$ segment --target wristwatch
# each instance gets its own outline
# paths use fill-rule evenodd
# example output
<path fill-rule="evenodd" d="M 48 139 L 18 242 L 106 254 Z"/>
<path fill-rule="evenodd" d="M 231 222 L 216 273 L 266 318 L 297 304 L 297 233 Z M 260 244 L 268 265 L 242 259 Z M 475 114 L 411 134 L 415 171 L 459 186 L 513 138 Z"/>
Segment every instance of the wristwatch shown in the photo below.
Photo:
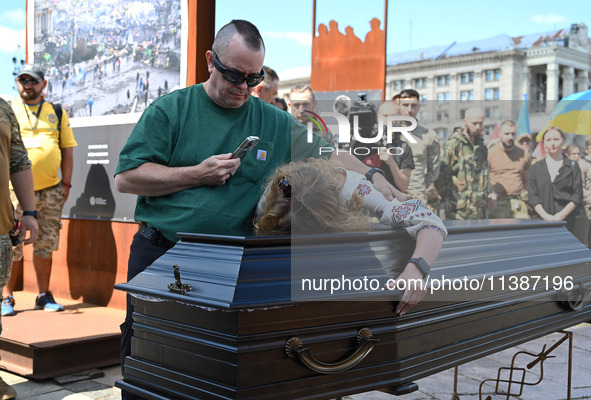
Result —
<path fill-rule="evenodd" d="M 411 258 L 408 262 L 408 263 L 412 263 L 417 266 L 417 267 L 421 272 L 423 274 L 423 278 L 425 278 L 429 275 L 431 268 L 427 261 L 421 257 L 417 258 Z"/>
<path fill-rule="evenodd" d="M 36 210 L 32 211 L 23 211 L 23 216 L 32 216 L 36 219 L 38 219 L 38 211 Z"/>
<path fill-rule="evenodd" d="M 365 175 L 365 179 L 366 179 L 371 182 L 372 182 L 372 178 L 375 173 L 378 173 L 382 175 L 382 176 L 386 176 L 385 175 L 384 171 L 379 168 L 375 167 L 372 167 Z"/>

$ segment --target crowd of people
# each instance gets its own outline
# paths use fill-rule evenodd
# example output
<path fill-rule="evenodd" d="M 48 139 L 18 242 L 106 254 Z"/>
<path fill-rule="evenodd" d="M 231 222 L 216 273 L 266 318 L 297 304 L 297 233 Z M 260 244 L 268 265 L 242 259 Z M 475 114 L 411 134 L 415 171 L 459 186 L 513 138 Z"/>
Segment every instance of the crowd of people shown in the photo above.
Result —
<path fill-rule="evenodd" d="M 586 140 L 587 149 L 581 149 L 574 144 L 566 146 L 567 136 L 557 127 L 549 127 L 539 134 L 544 157 L 534 157 L 532 133 L 521 133 L 518 137 L 516 121 L 507 120 L 500 122 L 498 138 L 484 142 L 484 111 L 475 106 L 465 110 L 463 125 L 455 128 L 443 146 L 434 130 L 427 128 L 418 119 L 416 128 L 409 133 L 413 140 L 397 132 L 389 143 L 383 138 L 370 153 L 355 151 L 366 144 L 357 140 L 343 146 L 332 133 L 313 126 L 314 131 L 324 136 L 326 141 L 347 149 L 369 167 L 378 168 L 390 184 L 410 198 L 419 199 L 428 204 L 429 208 L 444 219 L 453 220 L 517 218 L 565 221 L 567 228 L 583 243 L 588 245 L 591 240 L 590 226 L 591 204 L 591 137 Z M 350 118 L 357 114 L 360 137 L 376 137 L 380 115 L 383 124 L 388 116 L 399 115 L 417 119 L 421 106 L 420 94 L 412 89 L 406 89 L 377 106 L 375 102 L 353 101 L 343 94 L 334 101 L 333 110 Z M 303 123 L 308 123 L 300 110 L 318 111 L 314 90 L 309 86 L 297 86 L 290 91 L 291 113 Z M 397 152 L 387 150 L 392 148 L 398 148 Z"/>
<path fill-rule="evenodd" d="M 582 242 L 587 244 L 591 209 L 591 156 L 581 157 L 581 149 L 571 146 L 565 150 L 565 134 L 554 126 L 540 133 L 546 156 L 535 161 L 530 154 L 532 135 L 516 136 L 516 122 L 502 121 L 498 143 L 484 144 L 484 112 L 475 106 L 466 110 L 463 122 L 441 147 L 437 134 L 417 120 L 421 106 L 419 93 L 408 88 L 377 107 L 366 101 L 354 102 L 340 96 L 334 104 L 335 112 L 359 118 L 359 132 L 348 148 L 357 149 L 364 143 L 359 138 L 374 137 L 378 122 L 400 115 L 418 123 L 408 135 L 394 134 L 391 140 L 378 143 L 373 153 L 332 151 L 324 154 L 319 149 L 337 149 L 340 144 L 331 132 L 314 124 L 309 135 L 307 112 L 317 113 L 318 100 L 309 84 L 292 88 L 288 103 L 277 97 L 279 76 L 264 64 L 265 46 L 257 27 L 246 21 L 235 20 L 222 27 L 205 55 L 210 75 L 206 82 L 174 91 L 147 106 L 121 152 L 115 174 L 115 186 L 120 192 L 138 195 L 135 218 L 139 225 L 130 249 L 127 280 L 132 279 L 175 245 L 177 232 L 233 235 L 338 232 L 371 228 L 374 221 L 408 233 L 417 241 L 413 254 L 396 280 L 406 281 L 426 279 L 448 233 L 442 219 L 535 218 L 552 221 L 566 220 L 567 226 Z M 20 96 L 9 106 L 0 101 L 0 118 L 6 131 L 0 149 L 5 165 L 2 218 L 0 284 L 3 288 L 2 316 L 14 316 L 12 261 L 23 256 L 15 242 L 34 243 L 33 258 L 39 289 L 34 308 L 58 312 L 64 308 L 55 301 L 49 288 L 52 252 L 58 248 L 61 210 L 68 195 L 73 170 L 72 151 L 76 144 L 66 111 L 44 100 L 48 82 L 42 69 L 26 65 L 16 78 Z M 395 310 L 402 316 L 423 299 L 426 289 L 406 284 L 404 293 Z M 131 352 L 133 306 L 128 298 L 126 319 L 122 325 L 122 367 Z M 259 135 L 257 146 L 242 159 L 231 154 L 247 135 Z M 22 223 L 14 242 L 10 242 L 15 210 Z M 0 393 L 8 399 L 15 397 L 14 390 L 0 380 Z M 137 73 L 136 84 L 143 89 L 149 84 L 149 74 Z M 124 390 L 122 399 L 140 398 Z M 12 195 L 8 190 L 9 177 L 13 183 Z M 95 102 L 89 94 L 88 108 Z M 591 152 L 591 140 L 587 140 L 587 151 Z"/>

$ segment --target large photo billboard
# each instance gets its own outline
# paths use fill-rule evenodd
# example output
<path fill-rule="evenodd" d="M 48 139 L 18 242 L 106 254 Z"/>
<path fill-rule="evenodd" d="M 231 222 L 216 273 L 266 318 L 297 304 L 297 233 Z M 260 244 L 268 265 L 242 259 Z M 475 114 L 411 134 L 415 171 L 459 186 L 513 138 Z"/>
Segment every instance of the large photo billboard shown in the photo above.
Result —
<path fill-rule="evenodd" d="M 29 60 L 44 68 L 48 82 L 46 92 L 48 100 L 63 104 L 70 117 L 82 117 L 142 112 L 153 100 L 174 89 L 185 85 L 186 67 L 186 36 L 183 28 L 186 0 L 159 1 L 155 0 L 35 0 L 33 9 L 29 13 Z"/>
<path fill-rule="evenodd" d="M 48 82 L 45 92 L 47 101 L 61 104 L 68 114 L 78 145 L 74 151 L 75 167 L 72 179 L 72 190 L 63 210 L 63 218 L 132 221 L 136 197 L 119 193 L 114 188 L 113 175 L 119 153 L 140 115 L 151 102 L 163 95 L 186 85 L 188 13 L 186 0 L 35 0 L 28 3 L 28 61 L 43 69 Z"/>

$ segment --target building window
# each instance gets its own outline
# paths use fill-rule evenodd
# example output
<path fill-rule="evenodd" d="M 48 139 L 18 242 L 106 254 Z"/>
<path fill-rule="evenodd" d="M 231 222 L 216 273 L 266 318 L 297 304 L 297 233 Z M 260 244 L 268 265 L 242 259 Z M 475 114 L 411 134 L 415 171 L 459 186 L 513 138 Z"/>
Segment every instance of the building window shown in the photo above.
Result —
<path fill-rule="evenodd" d="M 499 98 L 499 88 L 489 88 L 485 89 L 485 100 L 498 100 Z"/>
<path fill-rule="evenodd" d="M 473 101 L 474 99 L 474 92 L 475 91 L 471 90 L 460 91 L 460 101 L 464 102 L 469 101 Z"/>
<path fill-rule="evenodd" d="M 426 88 L 427 84 L 427 78 L 423 78 L 425 77 L 421 78 L 417 78 L 413 79 L 414 88 L 417 89 Z"/>
<path fill-rule="evenodd" d="M 437 76 L 437 86 L 449 86 L 450 82 L 450 75 L 440 75 L 442 76 Z"/>
<path fill-rule="evenodd" d="M 449 121 L 449 114 L 448 110 L 441 110 L 437 111 L 437 121 L 443 121 L 445 122 Z"/>
<path fill-rule="evenodd" d="M 428 96 L 426 94 L 422 94 L 424 95 L 421 95 L 421 101 L 423 104 L 427 103 L 428 99 Z"/>
<path fill-rule="evenodd" d="M 450 96 L 449 92 L 439 92 L 441 93 L 437 93 L 437 101 L 438 103 L 449 102 L 450 98 Z"/>
<path fill-rule="evenodd" d="M 461 73 L 460 77 L 461 81 L 462 84 L 471 83 L 473 83 L 474 79 L 474 72 L 468 72 L 466 73 Z"/>
<path fill-rule="evenodd" d="M 500 79 L 501 70 L 499 69 L 494 69 L 490 70 L 485 70 L 485 80 L 488 81 L 499 81 Z"/>
<path fill-rule="evenodd" d="M 394 92 L 399 92 L 405 89 L 405 81 L 403 80 L 397 80 L 392 82 Z"/>
<path fill-rule="evenodd" d="M 495 106 L 491 107 L 485 107 L 485 118 L 489 118 L 498 119 L 500 116 L 500 110 L 498 106 Z"/>

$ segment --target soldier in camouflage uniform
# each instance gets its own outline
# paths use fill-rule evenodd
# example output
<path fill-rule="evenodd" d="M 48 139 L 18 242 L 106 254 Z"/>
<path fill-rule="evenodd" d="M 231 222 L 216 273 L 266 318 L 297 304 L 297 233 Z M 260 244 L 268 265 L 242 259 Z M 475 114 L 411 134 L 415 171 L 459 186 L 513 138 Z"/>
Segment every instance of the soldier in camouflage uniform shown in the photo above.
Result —
<path fill-rule="evenodd" d="M 455 128 L 452 135 L 445 144 L 441 162 L 440 174 L 436 183 L 436 187 L 444 202 L 445 218 L 462 220 L 471 219 L 482 219 L 487 218 L 489 169 L 487 158 L 487 150 L 482 137 L 484 116 L 482 110 L 475 108 L 471 108 L 465 111 L 464 128 Z"/>
<path fill-rule="evenodd" d="M 14 226 L 14 213 L 10 202 L 9 187 L 9 180 L 11 180 L 18 199 L 26 210 L 35 210 L 33 191 L 33 180 L 31 170 L 31 163 L 27 156 L 27 151 L 22 142 L 18 124 L 9 104 L 0 97 L 0 161 L 2 165 L 0 169 L 0 289 L 4 287 L 10 276 L 12 265 L 12 246 L 10 234 Z M 17 237 L 25 243 L 31 243 L 36 239 L 38 229 L 36 219 L 32 216 L 26 216 L 21 220 L 20 231 Z M 16 397 L 16 391 L 0 378 L 0 399 L 12 399 Z M 0 318 L 0 334 L 2 330 L 1 316 Z"/>

